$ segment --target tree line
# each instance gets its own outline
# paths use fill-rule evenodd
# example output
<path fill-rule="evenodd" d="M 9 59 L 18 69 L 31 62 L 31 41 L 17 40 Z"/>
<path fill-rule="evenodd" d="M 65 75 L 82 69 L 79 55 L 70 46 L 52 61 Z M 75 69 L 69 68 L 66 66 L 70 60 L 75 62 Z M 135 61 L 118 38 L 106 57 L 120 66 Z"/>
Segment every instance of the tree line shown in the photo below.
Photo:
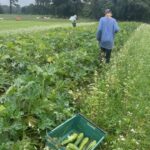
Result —
<path fill-rule="evenodd" d="M 112 9 L 114 15 L 117 19 L 122 20 L 126 20 L 145 21 L 149 21 L 150 19 L 150 0 L 35 0 L 35 4 L 30 4 L 32 5 L 22 7 L 21 9 L 18 6 L 18 1 L 20 0 L 9 0 L 10 2 L 9 10 L 11 14 L 12 13 L 14 8 L 18 7 L 18 9 L 19 9 L 21 13 L 26 14 L 35 14 L 48 15 L 52 15 L 56 17 L 68 17 L 72 15 L 77 14 L 78 16 L 90 18 L 95 19 L 97 19 L 102 16 L 105 9 L 108 8 Z M 2 12 L 3 8 L 4 7 L 0 7 L 0 12 Z"/>

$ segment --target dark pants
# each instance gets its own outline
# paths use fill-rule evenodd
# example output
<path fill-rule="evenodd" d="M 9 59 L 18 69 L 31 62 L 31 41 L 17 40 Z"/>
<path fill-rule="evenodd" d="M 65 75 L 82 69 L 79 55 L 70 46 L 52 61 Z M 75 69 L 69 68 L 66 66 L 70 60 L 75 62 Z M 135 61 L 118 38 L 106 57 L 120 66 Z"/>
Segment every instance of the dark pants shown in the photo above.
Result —
<path fill-rule="evenodd" d="M 110 62 L 111 52 L 113 50 L 110 49 L 106 49 L 101 47 L 100 56 L 100 61 L 104 60 L 102 59 L 105 58 L 107 64 L 108 63 Z"/>
<path fill-rule="evenodd" d="M 76 22 L 72 22 L 73 27 L 76 27 Z"/>

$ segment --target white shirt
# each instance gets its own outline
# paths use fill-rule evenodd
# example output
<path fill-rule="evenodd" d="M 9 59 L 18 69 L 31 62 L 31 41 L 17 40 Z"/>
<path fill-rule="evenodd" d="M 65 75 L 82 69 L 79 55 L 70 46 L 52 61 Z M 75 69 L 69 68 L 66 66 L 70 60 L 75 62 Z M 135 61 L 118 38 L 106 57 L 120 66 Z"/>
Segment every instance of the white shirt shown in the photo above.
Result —
<path fill-rule="evenodd" d="M 75 15 L 73 17 L 72 15 L 69 19 L 71 22 L 72 20 L 72 22 L 77 20 L 77 16 Z"/>

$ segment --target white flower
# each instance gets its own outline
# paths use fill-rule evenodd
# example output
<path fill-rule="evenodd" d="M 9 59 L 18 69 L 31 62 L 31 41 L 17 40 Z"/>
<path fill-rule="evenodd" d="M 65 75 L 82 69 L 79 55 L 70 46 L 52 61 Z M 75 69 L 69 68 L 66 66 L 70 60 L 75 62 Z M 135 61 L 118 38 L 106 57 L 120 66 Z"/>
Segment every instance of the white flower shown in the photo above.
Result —
<path fill-rule="evenodd" d="M 120 135 L 120 139 L 121 141 L 125 141 L 125 139 L 123 135 Z"/>
<path fill-rule="evenodd" d="M 133 129 L 129 130 L 133 133 L 135 133 L 137 132 Z"/>
<path fill-rule="evenodd" d="M 140 142 L 136 141 L 136 144 L 139 145 L 139 143 Z"/>
<path fill-rule="evenodd" d="M 131 115 L 134 114 L 128 111 L 127 113 L 129 116 L 133 116 Z"/>
<path fill-rule="evenodd" d="M 28 125 L 29 127 L 33 127 L 31 122 L 29 120 Z"/>
<path fill-rule="evenodd" d="M 71 90 L 68 91 L 69 94 L 73 94 L 73 91 Z"/>
<path fill-rule="evenodd" d="M 49 147 L 47 146 L 43 149 L 45 150 L 49 150 Z"/>

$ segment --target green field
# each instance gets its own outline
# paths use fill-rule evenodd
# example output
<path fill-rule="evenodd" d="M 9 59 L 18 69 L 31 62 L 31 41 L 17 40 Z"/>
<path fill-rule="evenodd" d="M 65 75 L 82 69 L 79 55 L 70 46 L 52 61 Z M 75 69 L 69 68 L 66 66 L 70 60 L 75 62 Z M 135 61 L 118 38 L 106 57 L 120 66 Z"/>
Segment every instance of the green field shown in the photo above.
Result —
<path fill-rule="evenodd" d="M 18 21 L 7 20 L 3 21 L 0 21 L 0 32 L 3 31 L 13 30 L 25 28 L 37 27 L 42 26 L 42 27 L 45 26 L 53 26 L 61 24 L 59 25 L 62 26 L 64 24 L 68 24 L 70 23 L 66 21 L 65 23 L 65 21 L 61 22 L 50 21 L 48 22 L 49 21 L 46 22 L 42 21 L 44 22 L 40 21 Z"/>
<path fill-rule="evenodd" d="M 56 28 L 60 27 L 58 28 L 71 27 L 72 25 L 72 24 L 66 20 L 57 20 L 53 21 L 55 20 L 45 21 L 47 22 L 43 21 L 18 21 L 7 20 L 3 21 L 0 21 L 0 35 L 13 34 L 28 33 L 35 32 L 46 31 L 50 29 Z M 94 24 L 94 22 L 82 22 L 82 21 L 77 23 L 77 26 L 85 26 Z"/>
<path fill-rule="evenodd" d="M 16 20 L 16 17 L 19 16 L 21 17 L 21 20 L 28 21 L 50 21 L 59 22 L 68 21 L 69 18 L 62 19 L 60 18 L 54 18 L 53 16 L 47 15 L 30 15 L 16 14 L 11 14 L 13 15 L 7 14 L 0 14 L 0 18 L 4 18 L 6 20 Z M 79 22 L 90 22 L 93 20 L 89 19 L 79 18 Z M 43 17 L 48 17 L 51 19 L 49 20 L 50 19 L 47 20 L 43 19 Z M 40 17 L 40 19 L 37 19 L 37 17 Z"/>
<path fill-rule="evenodd" d="M 16 20 L 16 17 L 19 16 L 20 16 L 22 20 L 29 21 L 37 21 L 37 19 L 35 18 L 40 17 L 41 18 L 45 16 L 43 15 L 44 16 L 40 15 L 30 15 L 16 14 L 11 14 L 13 15 L 7 14 L 0 14 L 0 18 L 4 18 L 6 20 Z M 45 15 L 47 16 L 45 17 L 49 17 L 54 20 L 56 21 L 59 20 L 50 16 Z M 63 19 L 58 19 L 61 20 L 65 20 Z M 39 19 L 42 20 L 43 22 L 43 19 Z"/>
<path fill-rule="evenodd" d="M 20 32 L 24 30 L 25 31 L 42 30 L 46 30 L 50 28 L 59 27 L 71 26 L 71 24 L 69 20 L 67 19 L 60 19 L 52 18 L 48 16 L 28 15 L 19 15 L 21 18 L 21 20 L 20 21 L 16 21 L 16 18 L 18 15 L 9 15 L 3 14 L 5 15 L 0 14 L 0 18 L 2 18 L 5 20 L 0 20 L 0 34 L 6 33 L 10 32 L 10 33 L 18 31 L 18 28 Z M 83 19 L 79 19 L 78 21 L 78 25 L 82 24 L 89 23 L 88 20 Z M 42 17 L 49 17 L 49 19 L 45 19 Z M 35 19 L 38 17 L 40 17 L 40 19 Z"/>
<path fill-rule="evenodd" d="M 59 28 L 60 21 L 49 21 L 45 22 L 39 21 L 21 21 L 17 22 L 9 19 L 2 23 L 10 22 L 13 27 L 0 24 L 1 33 L 4 33 L 11 28 L 11 33 L 15 30 L 15 34 L 0 34 L 0 96 L 0 150 L 10 149 L 15 150 L 32 150 L 36 149 L 43 150 L 45 146 L 45 138 L 46 132 L 51 130 L 78 112 L 80 112 L 92 120 L 95 124 L 103 129 L 107 132 L 107 137 L 98 150 L 149 150 L 149 138 L 150 132 L 149 123 L 149 108 L 150 104 L 149 100 L 150 94 L 149 70 L 150 64 L 150 53 L 149 49 L 150 29 L 149 25 L 132 22 L 124 22 L 120 23 L 121 30 L 117 35 L 112 61 L 109 65 L 99 63 L 98 56 L 99 55 L 98 46 L 95 36 L 97 25 L 92 23 L 82 23 L 81 26 L 75 29 L 64 21 L 64 28 Z M 26 26 L 30 30 L 23 30 Z M 51 23 L 51 28 L 47 27 Z"/>

